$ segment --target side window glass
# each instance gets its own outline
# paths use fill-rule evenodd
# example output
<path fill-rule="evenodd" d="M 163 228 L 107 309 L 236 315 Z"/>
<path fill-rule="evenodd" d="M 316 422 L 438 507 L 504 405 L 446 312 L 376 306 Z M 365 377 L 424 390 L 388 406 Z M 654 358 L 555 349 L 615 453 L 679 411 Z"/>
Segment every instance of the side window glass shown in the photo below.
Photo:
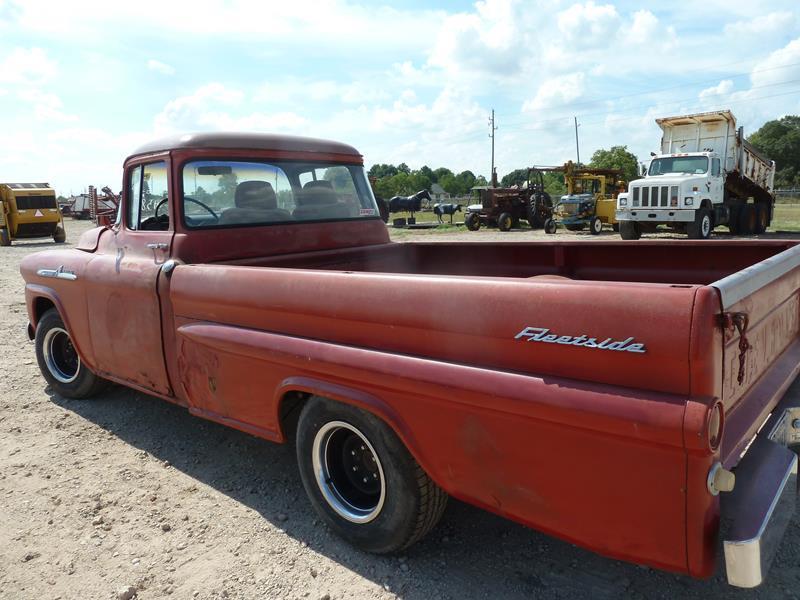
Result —
<path fill-rule="evenodd" d="M 165 162 L 156 162 L 135 168 L 131 173 L 131 178 L 129 184 L 129 228 L 139 230 L 169 230 L 168 172 Z"/>
<path fill-rule="evenodd" d="M 129 178 L 127 186 L 128 216 L 128 226 L 132 229 L 138 229 L 140 211 L 141 181 L 142 167 L 137 165 L 129 174 Z"/>
<path fill-rule="evenodd" d="M 720 175 L 720 161 L 717 157 L 712 160 L 712 176 L 716 176 L 715 177 Z"/>

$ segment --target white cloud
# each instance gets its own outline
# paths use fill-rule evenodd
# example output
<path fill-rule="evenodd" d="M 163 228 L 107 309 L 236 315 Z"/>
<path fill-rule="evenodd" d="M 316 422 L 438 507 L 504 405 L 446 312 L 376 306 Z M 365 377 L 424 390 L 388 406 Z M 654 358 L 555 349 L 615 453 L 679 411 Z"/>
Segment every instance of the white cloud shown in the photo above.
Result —
<path fill-rule="evenodd" d="M 146 64 L 148 69 L 155 71 L 163 75 L 171 76 L 175 74 L 175 68 L 168 64 L 162 62 L 155 59 L 149 59 Z"/>
<path fill-rule="evenodd" d="M 699 94 L 700 101 L 709 100 L 716 102 L 724 99 L 723 96 L 730 94 L 734 86 L 732 80 L 728 79 L 720 82 L 718 85 L 703 89 Z"/>
<path fill-rule="evenodd" d="M 613 42 L 616 37 L 622 23 L 622 19 L 612 4 L 598 5 L 590 0 L 584 4 L 575 4 L 558 14 L 556 20 L 560 34 L 559 39 L 572 47 L 586 48 L 607 46 Z"/>
<path fill-rule="evenodd" d="M 18 92 L 17 97 L 22 100 L 29 106 L 33 108 L 34 116 L 38 121 L 53 121 L 68 122 L 75 121 L 79 118 L 74 115 L 67 114 L 62 111 L 63 104 L 60 98 L 56 94 L 48 92 L 42 92 L 38 90 L 31 89 Z"/>
<path fill-rule="evenodd" d="M 546 80 L 541 83 L 535 96 L 523 103 L 522 112 L 532 112 L 547 108 L 559 108 L 574 101 L 583 95 L 585 88 L 585 77 L 583 72 L 577 72 Z"/>
<path fill-rule="evenodd" d="M 45 83 L 57 73 L 57 64 L 47 56 L 46 52 L 40 48 L 26 48 L 16 47 L 0 63 L 0 83 L 11 84 L 40 85 Z"/>
<path fill-rule="evenodd" d="M 757 63 L 753 68 L 750 78 L 754 86 L 765 86 L 800 79 L 800 37 L 788 43 L 785 47 L 772 52 L 763 60 Z"/>
<path fill-rule="evenodd" d="M 797 17 L 793 12 L 787 11 L 782 12 L 774 12 L 758 16 L 744 20 L 740 20 L 733 23 L 726 24 L 724 28 L 724 33 L 728 36 L 735 39 L 749 38 L 758 35 L 774 35 L 789 31 L 795 28 L 797 24 Z"/>

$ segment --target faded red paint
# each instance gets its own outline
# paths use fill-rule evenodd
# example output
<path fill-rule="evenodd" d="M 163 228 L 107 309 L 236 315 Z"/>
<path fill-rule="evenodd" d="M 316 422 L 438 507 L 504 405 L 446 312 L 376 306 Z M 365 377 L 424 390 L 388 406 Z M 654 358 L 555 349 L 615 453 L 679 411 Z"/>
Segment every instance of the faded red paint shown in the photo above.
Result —
<path fill-rule="evenodd" d="M 46 297 L 59 308 L 84 363 L 105 377 L 189 407 L 190 412 L 277 442 L 285 441 L 279 418 L 281 400 L 290 392 L 315 393 L 372 411 L 392 426 L 430 476 L 453 496 L 609 556 L 702 577 L 714 572 L 720 502 L 705 489 L 709 467 L 718 459 L 733 467 L 740 450 L 795 376 L 800 355 L 800 273 L 792 272 L 744 299 L 736 308 L 750 315 L 748 356 L 743 384 L 737 384 L 738 338 L 719 327 L 720 298 L 710 283 L 791 247 L 792 242 L 699 242 L 460 244 L 391 244 L 381 220 L 186 231 L 173 201 L 170 232 L 132 231 L 120 226 L 85 233 L 77 249 L 41 252 L 22 263 L 30 321 L 36 324 L 35 300 Z M 180 196 L 179 166 L 191 157 L 292 158 L 362 162 L 358 154 L 313 152 L 313 144 L 304 152 L 219 148 L 181 149 L 128 159 L 126 169 L 156 156 L 172 164 L 171 198 Z M 646 346 L 646 353 L 615 352 L 514 339 L 526 327 L 545 327 L 558 336 L 632 339 Z M 711 450 L 707 434 L 710 409 L 720 401 L 725 409 L 725 430 L 720 448 Z M 63 266 L 77 274 L 77 282 L 38 277 L 36 269 Z M 183 263 L 167 277 L 159 268 L 170 257 Z M 153 241 L 166 243 L 164 251 L 146 248 Z"/>

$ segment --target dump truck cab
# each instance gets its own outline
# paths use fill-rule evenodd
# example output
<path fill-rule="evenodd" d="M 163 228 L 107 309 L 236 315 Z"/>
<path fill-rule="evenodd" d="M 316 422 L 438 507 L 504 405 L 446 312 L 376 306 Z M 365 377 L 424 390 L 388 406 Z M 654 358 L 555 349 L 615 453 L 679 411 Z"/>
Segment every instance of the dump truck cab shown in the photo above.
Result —
<path fill-rule="evenodd" d="M 66 240 L 62 214 L 57 203 L 55 191 L 48 183 L 2 183 L 0 187 L 0 245 L 8 246 L 16 239 L 51 237 L 59 244 Z"/>

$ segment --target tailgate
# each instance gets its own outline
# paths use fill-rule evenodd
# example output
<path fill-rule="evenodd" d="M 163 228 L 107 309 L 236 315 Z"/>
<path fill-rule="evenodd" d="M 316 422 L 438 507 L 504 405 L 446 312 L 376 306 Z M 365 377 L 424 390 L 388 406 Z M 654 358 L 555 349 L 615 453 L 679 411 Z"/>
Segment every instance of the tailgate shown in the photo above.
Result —
<path fill-rule="evenodd" d="M 737 464 L 745 448 L 800 371 L 800 244 L 711 284 L 720 294 L 724 335 L 722 386 L 722 399 L 725 411 L 725 430 L 721 448 L 721 458 L 727 469 Z"/>

